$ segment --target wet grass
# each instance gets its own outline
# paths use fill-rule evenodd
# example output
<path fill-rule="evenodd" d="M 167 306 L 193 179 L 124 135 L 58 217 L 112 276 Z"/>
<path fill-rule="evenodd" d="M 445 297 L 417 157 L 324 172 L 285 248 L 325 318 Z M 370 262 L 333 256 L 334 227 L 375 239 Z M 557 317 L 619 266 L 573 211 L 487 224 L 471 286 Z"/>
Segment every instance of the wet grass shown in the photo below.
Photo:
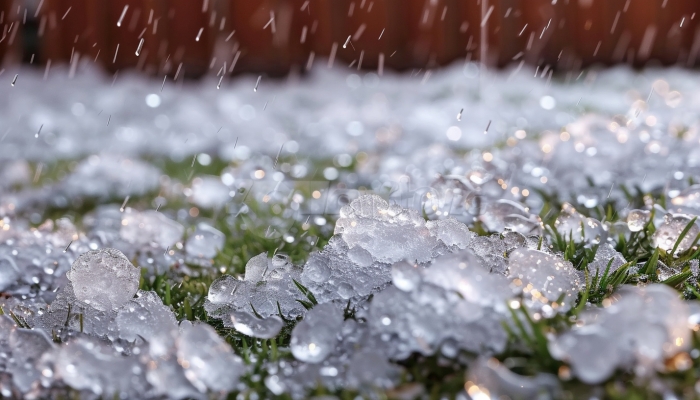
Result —
<path fill-rule="evenodd" d="M 700 260 L 699 234 L 690 249 L 674 256 L 675 251 L 690 229 L 685 229 L 671 253 L 652 247 L 653 224 L 649 223 L 640 231 L 628 236 L 613 237 L 612 245 L 629 262 L 612 272 L 611 263 L 591 277 L 586 266 L 595 258 L 597 246 L 587 246 L 557 232 L 554 224 L 564 202 L 556 194 L 538 193 L 545 200 L 540 214 L 545 228 L 545 236 L 540 243 L 560 253 L 578 269 L 586 272 L 585 286 L 570 313 L 549 318 L 536 318 L 523 308 L 511 309 L 516 326 L 508 326 L 508 349 L 496 358 L 512 367 L 513 372 L 528 375 L 544 372 L 559 376 L 563 389 L 563 398 L 573 399 L 591 397 L 618 399 L 646 399 L 663 397 L 652 387 L 652 382 L 635 379 L 628 371 L 619 371 L 605 383 L 592 387 L 570 378 L 566 364 L 553 358 L 547 348 L 548 336 L 568 329 L 577 314 L 587 306 L 601 305 L 620 285 L 659 282 L 673 286 L 685 300 L 700 299 L 700 287 L 689 269 L 691 260 Z M 174 312 L 179 320 L 202 321 L 212 326 L 253 369 L 243 379 L 248 388 L 242 393 L 232 393 L 227 398 L 290 398 L 286 395 L 277 396 L 264 385 L 267 363 L 282 360 L 293 361 L 289 348 L 291 332 L 297 321 L 287 321 L 283 330 L 276 338 L 264 340 L 249 337 L 224 326 L 220 320 L 210 318 L 204 310 L 204 304 L 211 283 L 224 274 L 243 274 L 247 260 L 261 253 L 269 254 L 284 253 L 296 264 L 302 264 L 311 253 L 324 247 L 332 235 L 332 230 L 322 226 L 296 221 L 287 227 L 285 233 L 293 240 L 285 240 L 280 236 L 268 237 L 253 229 L 251 221 L 245 214 L 231 218 L 230 210 L 198 209 L 199 215 L 188 220 L 206 219 L 226 235 L 225 246 L 214 259 L 211 267 L 187 266 L 198 273 L 189 276 L 175 270 L 153 276 L 143 269 L 140 289 L 154 291 Z M 421 397 L 432 399 L 453 398 L 463 390 L 468 361 L 474 359 L 476 355 L 463 353 L 451 358 L 443 355 L 425 356 L 415 355 L 400 363 L 405 369 L 399 387 L 388 392 L 376 390 L 368 394 L 375 398 L 404 398 L 407 393 L 421 393 Z M 186 185 L 197 175 L 219 175 L 225 169 L 237 165 L 213 158 L 208 165 L 201 165 L 195 158 L 177 162 L 167 159 L 153 159 L 147 160 L 161 169 L 165 175 Z M 691 357 L 691 365 L 680 372 L 672 366 L 660 376 L 668 387 L 688 398 L 696 398 L 694 386 L 700 379 L 700 360 Z M 239 209 L 244 205 L 257 220 L 256 226 L 273 225 L 280 216 L 252 196 L 248 197 L 245 188 L 230 201 Z M 46 186 L 60 180 L 75 168 L 75 161 L 59 161 L 51 165 L 32 165 L 34 187 Z M 68 216 L 79 226 L 82 217 L 100 204 L 95 200 L 83 199 L 64 208 L 45 207 L 40 221 Z M 637 208 L 651 203 L 666 204 L 665 197 L 657 193 L 644 193 L 637 188 L 621 188 L 625 194 L 628 208 Z M 577 210 L 588 216 L 613 223 L 620 221 L 620 207 L 612 202 L 606 202 L 594 208 Z M 334 166 L 342 172 L 351 172 L 356 164 L 341 169 L 331 160 L 314 160 L 308 179 L 322 179 L 323 168 Z M 153 198 L 163 193 L 154 192 L 128 199 L 129 205 L 138 209 L 155 208 Z M 343 399 L 354 399 L 359 393 L 349 390 L 331 391 L 319 386 L 309 391 L 309 396 L 333 395 Z M 160 211 L 173 213 L 192 207 L 183 196 L 169 198 Z M 681 272 L 662 281 L 657 273 L 660 263 Z M 314 296 L 301 285 L 300 290 L 307 295 L 302 304 L 309 309 L 315 305 Z M 480 234 L 489 234 L 479 222 L 469 228 Z M 307 199 L 311 194 L 308 188 L 300 185 L 298 189 Z M 276 161 L 281 164 L 299 161 L 290 156 Z M 693 336 L 693 348 L 700 350 L 700 341 L 697 334 Z M 334 216 L 326 216 L 330 227 L 334 225 Z M 111 199 L 111 203 L 120 204 L 124 199 Z"/>

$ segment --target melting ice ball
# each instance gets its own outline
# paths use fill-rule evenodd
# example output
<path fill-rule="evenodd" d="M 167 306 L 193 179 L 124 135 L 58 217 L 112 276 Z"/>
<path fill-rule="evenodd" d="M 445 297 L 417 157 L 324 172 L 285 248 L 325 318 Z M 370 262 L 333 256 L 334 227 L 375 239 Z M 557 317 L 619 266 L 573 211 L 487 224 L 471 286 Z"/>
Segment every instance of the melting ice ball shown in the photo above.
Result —
<path fill-rule="evenodd" d="M 664 216 L 663 222 L 656 230 L 652 236 L 652 245 L 668 252 L 673 250 L 677 242 L 687 227 L 689 229 L 685 234 L 679 244 L 674 255 L 687 251 L 692 247 L 695 239 L 700 233 L 700 228 L 696 222 L 694 222 L 691 215 L 681 214 L 673 214 L 669 213 Z"/>
<path fill-rule="evenodd" d="M 132 299 L 138 290 L 140 274 L 140 270 L 132 264 L 123 253 L 115 249 L 101 249 L 87 252 L 79 256 L 73 264 L 67 275 L 73 286 L 76 298 L 100 311 L 114 310 Z"/>
<path fill-rule="evenodd" d="M 649 221 L 651 217 L 651 211 L 635 209 L 630 211 L 627 218 L 627 223 L 628 227 L 631 232 L 640 232 Z"/>
<path fill-rule="evenodd" d="M 590 245 L 598 244 L 605 241 L 608 236 L 608 229 L 606 225 L 595 219 L 586 217 L 580 213 L 569 203 L 563 203 L 561 213 L 557 218 L 555 222 L 555 227 L 560 235 L 562 235 L 567 241 L 570 237 L 575 242 L 584 242 Z"/>
<path fill-rule="evenodd" d="M 318 305 L 308 312 L 303 320 L 299 322 L 292 332 L 290 347 L 292 353 L 296 359 L 310 363 L 320 363 L 332 352 L 336 344 L 338 334 L 342 328 L 343 320 L 342 312 L 337 309 L 333 304 L 328 303 Z"/>

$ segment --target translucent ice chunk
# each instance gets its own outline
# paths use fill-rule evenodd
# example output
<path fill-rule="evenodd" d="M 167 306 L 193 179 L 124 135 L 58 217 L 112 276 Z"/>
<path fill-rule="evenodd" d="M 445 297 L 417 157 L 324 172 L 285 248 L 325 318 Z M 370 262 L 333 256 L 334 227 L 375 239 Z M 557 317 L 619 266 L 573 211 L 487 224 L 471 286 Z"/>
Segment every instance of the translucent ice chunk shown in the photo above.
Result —
<path fill-rule="evenodd" d="M 280 331 L 284 325 L 284 323 L 280 317 L 274 315 L 266 318 L 259 318 L 252 314 L 244 311 L 236 311 L 231 313 L 231 323 L 234 329 L 246 335 L 257 338 L 268 339 L 275 337 Z"/>
<path fill-rule="evenodd" d="M 161 213 L 154 210 L 139 211 L 128 208 L 124 211 L 121 223 L 120 237 L 128 243 L 144 246 L 156 245 L 165 248 L 172 246 L 181 239 L 184 232 L 184 227 L 180 224 L 168 218 Z"/>
<path fill-rule="evenodd" d="M 418 265 L 413 264 L 402 261 L 403 262 L 395 263 L 392 267 L 392 281 L 395 286 L 401 290 L 406 291 L 413 291 L 421 281 L 421 272 Z"/>
<path fill-rule="evenodd" d="M 123 253 L 115 249 L 91 250 L 79 256 L 73 264 L 67 278 L 72 282 L 76 298 L 100 311 L 116 309 L 133 297 L 138 289 L 140 277 L 140 270 L 132 265 Z"/>
<path fill-rule="evenodd" d="M 255 312 L 263 317 L 278 316 L 281 312 L 283 317 L 292 319 L 303 314 L 305 310 L 297 300 L 303 300 L 307 298 L 299 289 L 293 281 L 300 281 L 301 268 L 292 264 L 285 255 L 277 254 L 271 259 L 267 259 L 267 254 L 263 253 L 250 259 L 246 266 L 245 279 L 241 281 L 226 275 L 214 281 L 210 287 L 208 297 L 205 308 L 210 315 L 222 319 L 226 323 L 231 323 L 230 312 L 235 311 Z"/>
<path fill-rule="evenodd" d="M 185 376 L 202 394 L 208 390 L 218 392 L 228 392 L 234 389 L 245 369 L 241 358 L 234 354 L 230 346 L 209 326 L 201 323 L 197 324 L 183 323 L 177 343 L 177 356 L 178 362 L 184 369 Z"/>
<path fill-rule="evenodd" d="M 526 235 L 542 235 L 542 223 L 539 216 L 531 214 L 528 209 L 523 205 L 507 199 L 501 199 L 493 202 L 486 206 L 483 212 L 479 217 L 489 231 L 499 233 L 507 229 Z"/>
<path fill-rule="evenodd" d="M 504 315 L 488 307 L 484 307 L 461 298 L 457 293 L 424 282 L 413 292 L 404 292 L 394 287 L 390 287 L 376 294 L 370 304 L 368 322 L 372 333 L 383 340 L 382 350 L 392 359 L 403 359 L 416 352 L 427 355 L 434 354 L 442 343 L 449 339 L 453 340 L 458 348 L 477 353 L 484 351 L 503 351 L 507 337 L 503 328 Z"/>
<path fill-rule="evenodd" d="M 62 381 L 74 389 L 81 390 L 86 390 L 104 398 L 113 398 L 118 394 L 123 396 L 134 397 L 143 396 L 150 388 L 145 377 L 145 366 L 139 361 L 139 357 L 134 355 L 126 356 L 116 351 L 110 346 L 90 337 L 80 336 L 57 349 L 46 362 L 50 360 L 55 371 L 53 378 Z M 49 366 L 43 366 L 41 373 L 45 376 L 49 375 L 43 368 L 49 368 Z"/>
<path fill-rule="evenodd" d="M 224 247 L 225 237 L 223 233 L 209 225 L 204 223 L 199 223 L 195 231 L 188 239 L 185 245 L 187 254 L 195 257 L 212 258 Z"/>
<path fill-rule="evenodd" d="M 302 276 L 311 281 L 315 283 L 322 283 L 326 281 L 330 278 L 331 274 L 331 270 L 329 266 L 329 262 L 326 258 L 317 256 L 312 256 L 306 264 L 303 272 Z"/>
<path fill-rule="evenodd" d="M 627 218 L 627 223 L 629 230 L 633 232 L 640 232 L 649 221 L 651 216 L 651 211 L 635 209 L 630 211 Z"/>
<path fill-rule="evenodd" d="M 560 308 L 564 311 L 568 310 L 574 303 L 582 286 L 579 276 L 570 262 L 564 260 L 561 256 L 548 254 L 541 251 L 530 249 L 516 249 L 509 257 L 509 272 L 511 277 L 515 278 L 515 284 L 522 287 L 526 295 L 530 298 L 529 305 L 537 309 L 547 305 L 555 309 Z"/>
<path fill-rule="evenodd" d="M 62 183 L 62 191 L 71 196 L 82 196 L 100 198 L 117 198 L 122 199 L 129 195 L 143 195 L 157 188 L 159 184 L 160 171 L 150 164 L 134 159 L 121 158 L 104 154 L 99 156 L 94 155 L 79 163 L 73 172 Z"/>
<path fill-rule="evenodd" d="M 6 240 L 0 240 L 0 287 L 6 294 L 29 295 L 33 296 L 39 295 L 49 301 L 53 298 L 52 292 L 67 282 L 66 274 L 75 256 L 71 251 L 64 252 L 65 247 L 69 242 L 63 242 L 63 232 L 53 232 L 53 223 L 48 229 L 44 223 L 42 229 L 21 229 L 1 230 L 0 237 L 3 233 L 12 235 L 12 239 Z"/>
<path fill-rule="evenodd" d="M 0 315 L 0 371 L 7 371 L 8 366 L 11 356 L 11 348 L 9 343 L 9 339 L 12 332 L 16 325 L 13 319 L 8 315 Z"/>
<path fill-rule="evenodd" d="M 76 332 L 80 332 L 96 336 L 106 336 L 109 332 L 109 326 L 114 317 L 116 312 L 111 309 L 104 311 L 98 310 L 89 305 L 78 300 L 75 295 L 72 284 L 69 283 L 59 290 L 55 299 L 41 315 L 37 318 L 37 327 L 42 328 L 45 332 L 55 334 L 60 338 L 64 339 Z"/>
<path fill-rule="evenodd" d="M 230 195 L 231 189 L 224 185 L 219 177 L 207 176 L 203 176 L 194 178 L 192 185 L 192 192 L 190 200 L 199 207 L 211 209 L 219 209 L 227 202 L 231 200 L 231 196 Z"/>
<path fill-rule="evenodd" d="M 654 226 L 657 227 L 664 223 L 665 217 L 669 212 L 663 208 L 660 204 L 656 203 L 654 203 L 652 207 L 654 212 L 653 214 L 653 218 L 652 218 Z"/>
<path fill-rule="evenodd" d="M 8 363 L 7 370 L 12 375 L 12 379 L 14 383 L 21 392 L 27 392 L 35 385 L 37 385 L 41 373 L 36 367 L 42 355 L 54 347 L 53 343 L 43 331 L 19 328 L 15 328 L 10 332 L 9 339 L 9 345 L 12 352 L 12 356 Z"/>
<path fill-rule="evenodd" d="M 347 257 L 358 266 L 362 267 L 366 267 L 372 265 L 373 261 L 372 256 L 368 251 L 359 246 L 357 246 L 348 250 Z"/>
<path fill-rule="evenodd" d="M 155 292 L 149 291 L 139 291 L 138 296 L 119 308 L 112 324 L 112 330 L 118 338 L 131 342 L 141 339 L 146 340 L 149 344 L 150 352 L 155 355 L 165 354 L 173 344 L 174 337 L 177 332 L 177 322 L 174 314 L 170 308 L 164 304 Z"/>
<path fill-rule="evenodd" d="M 426 225 L 432 236 L 433 236 L 450 248 L 465 249 L 470 242 L 476 235 L 473 231 L 472 233 L 465 224 L 458 221 L 455 219 L 449 218 L 447 219 L 432 221 L 428 221 Z"/>
<path fill-rule="evenodd" d="M 4 291 L 17 281 L 20 276 L 18 268 L 13 258 L 7 255 L 0 254 L 0 291 Z"/>
<path fill-rule="evenodd" d="M 181 362 L 187 365 L 196 362 L 196 358 L 179 360 L 176 353 L 171 352 L 153 360 L 146 370 L 146 377 L 148 381 L 153 387 L 155 394 L 168 398 L 182 399 L 186 398 L 203 399 L 205 398 L 200 390 L 194 386 L 186 376 L 186 370 L 183 369 Z"/>
<path fill-rule="evenodd" d="M 656 230 L 652 236 L 652 245 L 669 253 L 674 247 L 684 229 L 689 225 L 692 220 L 692 216 L 681 214 L 665 214 L 663 222 Z M 686 233 L 676 250 L 676 254 L 689 250 L 695 239 L 700 232 L 700 228 L 695 221 Z"/>
<path fill-rule="evenodd" d="M 562 207 L 561 213 L 557 218 L 555 222 L 555 226 L 559 234 L 567 240 L 571 237 L 574 242 L 585 242 L 589 244 L 597 244 L 607 239 L 608 233 L 607 226 L 595 219 L 586 217 L 578 212 L 570 203 L 564 203 Z"/>
<path fill-rule="evenodd" d="M 398 368 L 394 365 L 390 364 L 386 358 L 371 349 L 364 349 L 366 350 L 355 353 L 350 360 L 347 371 L 346 381 L 349 388 L 358 388 L 369 385 L 380 388 L 391 388 L 395 380 L 399 374 Z"/>
<path fill-rule="evenodd" d="M 344 240 L 342 235 L 334 235 L 321 252 L 313 253 L 310 257 L 301 274 L 301 283 L 311 290 L 319 302 L 326 302 L 336 299 L 348 299 L 358 296 L 366 296 L 389 283 L 391 279 L 391 272 L 390 265 L 382 263 L 374 263 L 370 266 L 362 267 L 350 260 L 348 247 Z"/>
<path fill-rule="evenodd" d="M 678 297 L 678 293 L 669 286 L 661 284 L 652 284 L 645 287 L 624 285 L 612 296 L 607 299 L 608 303 L 607 307 L 590 309 L 579 316 L 580 320 L 571 330 L 562 334 L 549 343 L 550 352 L 556 358 L 567 362 L 571 365 L 573 373 L 585 383 L 594 384 L 604 381 L 618 368 L 633 370 L 637 375 L 648 376 L 658 369 L 664 369 L 663 361 L 689 348 L 692 332 L 689 324 L 690 310 L 687 304 Z"/>
<path fill-rule="evenodd" d="M 689 187 L 681 192 L 675 197 L 671 201 L 672 205 L 696 210 L 700 212 L 700 184 L 696 184 Z"/>
<path fill-rule="evenodd" d="M 550 350 L 555 358 L 563 359 L 571 365 L 573 373 L 585 383 L 595 383 L 602 382 L 615 371 L 622 357 L 621 351 L 618 347 L 618 342 L 609 336 L 614 333 L 602 327 L 593 325 L 589 327 L 585 326 L 577 330 L 575 334 L 565 334 L 558 338 L 556 342 L 550 344 Z"/>
<path fill-rule="evenodd" d="M 602 243 L 598 248 L 593 261 L 588 264 L 587 268 L 591 277 L 595 277 L 597 273 L 599 277 L 603 276 L 608 268 L 608 264 L 610 264 L 609 272 L 607 273 L 611 274 L 623 265 L 627 263 L 627 260 L 608 243 Z"/>
<path fill-rule="evenodd" d="M 342 310 L 330 303 L 317 305 L 307 313 L 304 319 L 298 323 L 292 332 L 292 336 L 290 344 L 290 348 L 296 359 L 306 362 L 313 363 L 318 363 L 324 360 L 333 350 L 337 341 L 343 322 L 343 315 Z"/>
<path fill-rule="evenodd" d="M 533 377 L 523 376 L 514 373 L 494 358 L 489 359 L 481 357 L 469 368 L 465 388 L 472 398 L 482 397 L 496 399 L 504 398 L 525 400 L 530 399 L 556 399 L 561 397 L 561 390 L 559 382 L 556 376 L 548 374 L 538 374 Z"/>
<path fill-rule="evenodd" d="M 246 263 L 245 270 L 245 281 L 254 283 L 260 281 L 264 278 L 264 275 L 268 270 L 270 266 L 267 255 L 263 253 L 252 258 Z"/>
<path fill-rule="evenodd" d="M 234 295 L 239 287 L 245 286 L 244 285 L 243 281 L 237 279 L 229 275 L 224 275 L 213 282 L 210 287 L 208 294 L 208 300 L 214 304 L 225 304 L 234 301 Z"/>
<path fill-rule="evenodd" d="M 448 341 L 455 350 L 449 352 L 454 356 L 459 348 L 478 353 L 489 349 L 498 351 L 504 347 L 506 337 L 502 324 L 504 320 L 505 305 L 514 295 L 508 279 L 502 275 L 491 273 L 482 263 L 481 259 L 467 249 L 459 252 L 440 256 L 425 268 L 416 268 L 406 263 L 397 263 L 391 269 L 398 287 L 390 287 L 376 294 L 370 303 L 368 322 L 373 333 L 383 341 L 382 347 L 390 358 L 402 359 L 414 352 L 432 354 Z"/>
<path fill-rule="evenodd" d="M 499 274 L 490 273 L 482 264 L 478 258 L 470 250 L 446 255 L 436 258 L 431 265 L 423 271 L 424 281 L 446 289 L 458 292 L 465 299 L 473 303 L 502 309 L 507 300 L 513 296 L 513 292 L 510 288 L 510 283 L 508 279 Z"/>
<path fill-rule="evenodd" d="M 480 236 L 476 237 L 470 242 L 469 247 L 479 258 L 482 264 L 488 271 L 506 275 L 507 273 L 507 261 L 506 256 L 514 250 L 518 248 L 530 248 L 535 249 L 540 248 L 545 252 L 548 248 L 546 239 L 539 237 L 532 236 L 526 237 L 519 233 L 506 231 L 502 234 L 495 234 L 488 236 Z M 540 246 L 540 238 L 543 240 Z"/>
<path fill-rule="evenodd" d="M 401 370 L 398 366 L 389 362 L 384 350 L 388 347 L 379 337 L 370 334 L 367 324 L 351 319 L 344 321 L 340 330 L 337 335 L 338 340 L 331 353 L 320 363 L 295 362 L 291 365 L 285 362 L 278 366 L 276 365 L 269 369 L 270 374 L 265 382 L 267 387 L 275 393 L 289 393 L 294 398 L 307 398 L 308 390 L 320 384 L 330 388 L 350 388 L 357 389 L 362 393 L 379 388 L 391 388 L 398 382 Z"/>
<path fill-rule="evenodd" d="M 468 210 L 476 196 L 476 192 L 472 184 L 462 176 L 453 175 L 449 176 L 439 175 L 436 179 L 429 184 L 429 189 L 421 198 L 421 206 L 423 213 L 431 219 L 451 218 L 455 216 L 460 217 L 464 215 L 468 215 Z"/>
<path fill-rule="evenodd" d="M 386 201 L 376 195 L 365 195 L 355 200 L 342 208 L 335 229 L 335 234 L 342 234 L 345 241 L 350 248 L 359 246 L 368 251 L 377 262 L 391 263 L 406 259 L 421 262 L 428 261 L 431 257 L 431 250 L 437 243 L 436 239 L 430 235 L 424 219 L 414 210 L 403 209 L 397 205 L 390 206 Z"/>
<path fill-rule="evenodd" d="M 466 175 L 470 182 L 480 186 L 486 184 L 494 178 L 494 176 L 492 172 L 481 166 L 476 166 L 469 170 Z"/>

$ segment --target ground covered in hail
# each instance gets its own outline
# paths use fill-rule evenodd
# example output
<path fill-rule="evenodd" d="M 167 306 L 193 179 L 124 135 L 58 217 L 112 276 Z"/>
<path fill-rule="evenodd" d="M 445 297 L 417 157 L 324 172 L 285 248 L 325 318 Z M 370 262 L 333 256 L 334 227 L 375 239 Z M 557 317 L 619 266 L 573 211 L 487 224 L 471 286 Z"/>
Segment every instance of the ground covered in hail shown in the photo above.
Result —
<path fill-rule="evenodd" d="M 206 78 L 198 82 L 158 80 L 122 73 L 107 78 L 84 63 L 70 69 L 0 71 L 0 169 L 0 395 L 13 398 L 241 398 L 551 399 L 606 398 L 697 398 L 700 394 L 700 223 L 700 112 L 700 76 L 680 69 L 586 71 L 559 75 L 526 67 L 492 73 L 469 63 L 433 71 L 414 71 L 399 75 L 322 68 L 278 82 L 261 77 Z"/>

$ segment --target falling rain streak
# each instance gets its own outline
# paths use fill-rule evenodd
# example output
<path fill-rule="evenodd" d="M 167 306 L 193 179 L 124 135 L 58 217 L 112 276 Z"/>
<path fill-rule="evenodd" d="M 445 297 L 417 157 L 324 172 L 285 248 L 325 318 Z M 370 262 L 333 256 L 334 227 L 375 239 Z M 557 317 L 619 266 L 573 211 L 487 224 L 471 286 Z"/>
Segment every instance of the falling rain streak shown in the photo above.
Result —
<path fill-rule="evenodd" d="M 255 92 L 257 92 L 258 88 L 259 85 L 261 80 L 261 76 L 258 76 L 255 86 L 253 90 Z"/>
<path fill-rule="evenodd" d="M 122 204 L 119 211 L 123 213 L 125 210 L 126 205 L 130 197 L 130 196 L 127 195 Z"/>
<path fill-rule="evenodd" d="M 119 18 L 117 22 L 117 27 L 121 27 L 122 23 L 123 20 L 127 12 L 129 5 L 125 5 Z"/>
<path fill-rule="evenodd" d="M 135 53 L 136 56 L 140 56 L 142 48 L 143 48 L 144 42 L 144 38 L 141 38 L 139 42 L 138 46 Z"/>

